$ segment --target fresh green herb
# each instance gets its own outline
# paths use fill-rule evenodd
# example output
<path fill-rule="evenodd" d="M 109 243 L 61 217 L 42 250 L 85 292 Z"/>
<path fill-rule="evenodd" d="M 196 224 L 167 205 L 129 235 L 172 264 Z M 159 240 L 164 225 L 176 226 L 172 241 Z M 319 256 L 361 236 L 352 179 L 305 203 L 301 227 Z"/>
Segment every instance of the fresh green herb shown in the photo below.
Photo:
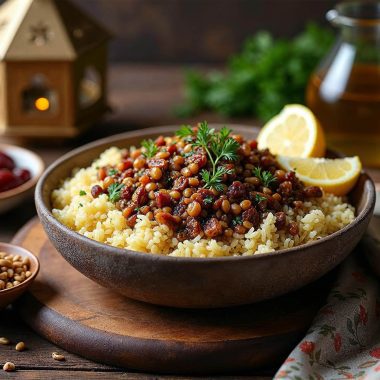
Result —
<path fill-rule="evenodd" d="M 240 225 L 242 222 L 242 218 L 240 216 L 236 216 L 232 221 L 232 225 L 235 226 Z"/>
<path fill-rule="evenodd" d="M 263 169 L 259 167 L 255 167 L 253 170 L 253 174 L 258 178 L 259 178 L 261 182 L 264 186 L 269 188 L 272 185 L 277 181 L 275 176 L 273 175 L 268 171 L 262 170 Z"/>
<path fill-rule="evenodd" d="M 261 201 L 266 201 L 267 199 L 267 198 L 259 194 L 255 194 L 255 202 L 258 203 L 263 202 Z"/>
<path fill-rule="evenodd" d="M 200 174 L 202 178 L 205 183 L 204 187 L 207 188 L 212 188 L 218 191 L 218 192 L 222 192 L 224 189 L 222 182 L 224 174 L 230 174 L 233 172 L 232 171 L 222 166 L 219 166 L 215 172 L 216 173 L 211 173 L 208 171 L 203 169 L 200 173 Z"/>
<path fill-rule="evenodd" d="M 205 182 L 205 188 L 213 188 L 218 191 L 222 191 L 223 187 L 221 182 L 224 174 L 232 174 L 231 170 L 227 170 L 225 167 L 221 166 L 218 167 L 218 163 L 222 160 L 234 161 L 238 159 L 237 151 L 239 147 L 238 142 L 229 136 L 231 131 L 224 126 L 218 133 L 214 129 L 210 129 L 207 122 L 202 122 L 199 126 L 194 146 L 203 148 L 206 152 L 211 165 L 211 172 L 207 172 L 206 170 L 202 170 L 201 174 L 202 178 Z"/>
<path fill-rule="evenodd" d="M 140 209 L 140 207 L 137 207 L 133 210 L 137 213 L 138 213 Z"/>
<path fill-rule="evenodd" d="M 211 196 L 207 196 L 203 199 L 203 203 L 206 205 L 212 204 L 214 201 L 213 197 Z"/>
<path fill-rule="evenodd" d="M 192 127 L 189 125 L 184 125 L 177 131 L 175 132 L 176 136 L 183 138 L 190 136 L 192 136 L 194 132 L 193 131 Z"/>
<path fill-rule="evenodd" d="M 111 176 L 112 176 L 118 173 L 118 171 L 116 169 L 112 168 L 109 170 L 108 171 L 108 175 Z"/>
<path fill-rule="evenodd" d="M 151 158 L 157 153 L 158 149 L 158 148 L 155 143 L 152 139 L 147 139 L 149 140 L 143 140 L 141 144 L 141 146 L 145 148 L 145 152 L 143 152 L 143 155 L 148 158 Z"/>
<path fill-rule="evenodd" d="M 81 203 L 79 203 L 79 207 L 83 207 L 83 204 Z"/>
<path fill-rule="evenodd" d="M 196 153 L 194 151 L 190 151 L 190 152 L 183 154 L 183 157 L 187 158 L 190 157 Z"/>
<path fill-rule="evenodd" d="M 112 183 L 108 188 L 108 196 L 110 201 L 114 203 L 116 203 L 120 198 L 120 193 L 122 189 L 123 189 L 125 185 L 122 183 Z"/>
<path fill-rule="evenodd" d="M 241 52 L 231 57 L 229 61 L 225 72 L 212 72 L 206 76 L 200 73 L 193 71 L 188 72 L 185 79 L 185 104 L 176 110 L 179 115 L 187 117 L 198 113 L 204 110 L 212 110 L 224 116 L 255 116 L 265 121 L 276 114 L 288 103 L 305 103 L 305 89 L 309 78 L 315 67 L 330 48 L 334 39 L 333 33 L 329 30 L 310 23 L 301 34 L 290 40 L 280 39 L 274 39 L 272 35 L 267 32 L 259 32 L 245 42 Z"/>
<path fill-rule="evenodd" d="M 79 193 L 80 196 L 82 196 L 86 195 L 86 192 L 84 190 L 80 190 Z"/>

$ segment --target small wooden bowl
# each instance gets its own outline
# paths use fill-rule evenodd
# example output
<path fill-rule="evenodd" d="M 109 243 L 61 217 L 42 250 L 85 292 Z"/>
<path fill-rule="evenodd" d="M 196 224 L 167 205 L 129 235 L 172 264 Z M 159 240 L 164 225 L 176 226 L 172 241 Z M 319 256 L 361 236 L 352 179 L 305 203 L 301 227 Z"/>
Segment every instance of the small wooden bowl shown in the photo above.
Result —
<path fill-rule="evenodd" d="M 22 257 L 29 257 L 30 263 L 30 270 L 32 273 L 30 277 L 20 284 L 12 288 L 8 289 L 0 290 L 0 310 L 12 303 L 23 294 L 32 283 L 36 277 L 39 271 L 39 262 L 36 256 L 35 256 L 29 251 L 19 246 L 14 245 L 5 243 L 0 243 L 0 252 L 5 252 L 14 255 L 19 255 Z"/>
<path fill-rule="evenodd" d="M 51 213 L 50 197 L 52 190 L 58 187 L 61 181 L 69 176 L 75 167 L 86 167 L 107 148 L 112 146 L 125 147 L 138 144 L 143 139 L 172 134 L 179 127 L 159 127 L 121 134 L 97 141 L 77 149 L 61 158 L 48 168 L 37 184 L 35 196 L 36 206 L 40 219 L 49 238 L 55 247 L 70 264 L 86 276 L 104 286 L 131 298 L 155 304 L 178 307 L 197 308 L 225 307 L 251 303 L 275 297 L 297 289 L 319 278 L 334 268 L 352 251 L 363 235 L 372 215 L 375 202 L 375 191 L 373 181 L 363 172 L 349 197 L 351 203 L 355 206 L 357 214 L 355 220 L 343 229 L 315 242 L 292 248 L 259 255 L 236 257 L 208 258 L 185 258 L 143 253 L 113 247 L 90 239 L 73 231 L 58 221 Z M 252 139 L 257 136 L 258 129 L 253 127 L 236 126 L 230 126 L 234 131 Z"/>
<path fill-rule="evenodd" d="M 41 158 L 33 152 L 27 149 L 16 146 L 5 144 L 0 144 L 0 150 L 10 156 L 15 162 L 17 167 L 28 169 L 31 173 L 31 177 L 28 181 L 17 187 L 0 193 L 0 213 L 3 213 L 11 209 L 16 206 L 29 196 L 33 195 L 34 188 L 43 171 L 45 166 Z"/>

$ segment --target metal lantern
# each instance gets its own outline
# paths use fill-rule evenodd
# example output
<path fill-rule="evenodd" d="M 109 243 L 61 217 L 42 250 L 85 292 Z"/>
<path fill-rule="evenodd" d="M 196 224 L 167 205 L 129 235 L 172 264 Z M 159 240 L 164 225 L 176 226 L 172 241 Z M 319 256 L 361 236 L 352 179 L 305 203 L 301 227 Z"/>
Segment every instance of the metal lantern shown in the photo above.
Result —
<path fill-rule="evenodd" d="M 71 137 L 77 135 L 82 129 L 98 119 L 107 110 L 106 97 L 107 44 L 109 37 L 109 33 L 67 0 L 9 0 L 0 7 L 0 134 L 8 136 L 18 136 L 27 137 L 44 136 Z"/>

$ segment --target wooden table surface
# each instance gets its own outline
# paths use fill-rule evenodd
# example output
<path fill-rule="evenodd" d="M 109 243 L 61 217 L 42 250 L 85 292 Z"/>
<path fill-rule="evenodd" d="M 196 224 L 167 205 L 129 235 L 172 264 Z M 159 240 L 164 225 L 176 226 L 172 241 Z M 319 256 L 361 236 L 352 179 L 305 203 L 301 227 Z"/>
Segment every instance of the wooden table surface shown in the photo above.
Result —
<path fill-rule="evenodd" d="M 161 66 L 119 65 L 110 68 L 109 77 L 109 102 L 112 110 L 103 121 L 93 127 L 81 137 L 71 141 L 58 141 L 33 142 L 6 140 L 8 142 L 26 146 L 40 154 L 47 165 L 63 154 L 84 143 L 112 134 L 134 129 L 158 125 L 179 124 L 197 120 L 180 120 L 175 117 L 173 111 L 174 106 L 180 104 L 182 97 L 182 90 L 183 68 L 176 66 Z M 123 370 L 95 363 L 64 351 L 38 336 L 19 319 L 13 310 L 10 308 L 0 314 L 0 336 L 5 336 L 15 343 L 9 346 L 0 346 L 0 364 L 10 360 L 17 365 L 17 372 L 7 374 L 0 372 L 0 378 L 19 379 L 66 379 L 70 378 L 81 379 L 129 379 L 158 378 L 154 375 L 143 374 Z M 30 199 L 12 211 L 2 215 L 0 221 L 0 241 L 7 242 L 11 240 L 16 232 L 31 218 L 36 214 L 33 199 Z M 255 371 L 240 378 L 270 379 L 274 373 L 275 369 Z M 53 351 L 63 352 L 67 361 L 61 362 L 55 361 L 50 357 Z M 24 341 L 28 347 L 27 351 L 19 353 L 13 347 L 18 341 Z M 225 121 L 214 115 L 202 115 L 202 120 L 206 119 L 211 122 Z M 252 125 L 258 125 L 254 120 L 239 119 L 230 122 Z M 372 170 L 371 175 L 380 181 L 380 173 Z M 163 378 L 178 378 L 170 375 Z M 229 378 L 237 379 L 235 375 Z"/>

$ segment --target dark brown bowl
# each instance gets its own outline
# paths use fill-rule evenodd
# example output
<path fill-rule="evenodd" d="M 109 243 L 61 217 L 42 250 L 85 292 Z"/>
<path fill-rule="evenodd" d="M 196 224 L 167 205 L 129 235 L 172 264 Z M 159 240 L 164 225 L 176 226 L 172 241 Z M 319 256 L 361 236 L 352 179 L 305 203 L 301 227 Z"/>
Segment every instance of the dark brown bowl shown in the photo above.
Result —
<path fill-rule="evenodd" d="M 12 303 L 23 294 L 32 283 L 37 275 L 39 271 L 39 262 L 36 256 L 35 256 L 29 251 L 22 247 L 10 244 L 4 243 L 0 243 L 0 252 L 5 252 L 14 255 L 19 255 L 22 257 L 29 257 L 30 263 L 30 270 L 33 274 L 20 284 L 12 288 L 8 289 L 0 290 L 0 310 Z"/>
<path fill-rule="evenodd" d="M 278 296 L 299 288 L 319 278 L 340 263 L 352 250 L 365 232 L 373 211 L 375 200 L 375 192 L 373 183 L 366 173 L 362 173 L 357 184 L 350 195 L 350 202 L 356 207 L 357 215 L 353 223 L 323 239 L 298 247 L 260 255 L 240 257 L 206 258 L 181 258 L 142 253 L 108 246 L 85 237 L 65 226 L 55 219 L 51 212 L 50 196 L 53 189 L 58 187 L 61 180 L 71 175 L 72 168 L 88 166 L 102 151 L 111 146 L 125 147 L 138 144 L 143 138 L 172 134 L 177 127 L 159 127 L 121 134 L 97 141 L 70 152 L 49 167 L 39 181 L 36 188 L 35 199 L 38 213 L 47 234 L 56 248 L 69 263 L 89 278 L 128 297 L 150 303 L 177 307 L 198 308 L 222 307 L 252 303 Z M 255 138 L 258 130 L 253 127 L 231 126 L 233 130 L 249 138 Z"/>

